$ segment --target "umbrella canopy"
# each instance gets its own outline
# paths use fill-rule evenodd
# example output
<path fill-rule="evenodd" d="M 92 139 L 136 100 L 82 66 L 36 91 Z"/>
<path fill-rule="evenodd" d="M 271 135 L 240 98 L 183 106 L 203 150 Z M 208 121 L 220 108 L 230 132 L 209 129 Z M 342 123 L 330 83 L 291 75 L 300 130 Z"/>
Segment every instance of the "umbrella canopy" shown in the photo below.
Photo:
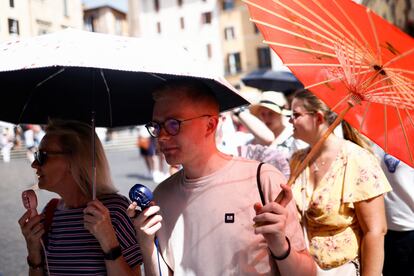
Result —
<path fill-rule="evenodd" d="M 291 72 L 285 71 L 276 71 L 269 69 L 259 69 L 253 71 L 242 78 L 242 82 L 246 85 L 252 87 L 265 91 L 265 90 L 269 90 L 283 92 L 287 92 L 303 88 L 303 86 Z"/>
<path fill-rule="evenodd" d="M 363 6 L 349 0 L 276 0 L 272 1 L 252 0 L 243 0 L 248 4 L 251 17 L 265 38 L 265 42 L 277 53 L 282 60 L 304 85 L 320 98 L 342 117 L 389 153 L 414 166 L 414 92 L 414 65 L 413 61 L 414 49 L 414 40 L 404 33 Z"/>
<path fill-rule="evenodd" d="M 71 29 L 36 37 L 0 43 L 0 78 L 3 106 L 0 110 L 0 120 L 16 123 L 27 123 L 44 124 L 50 118 L 68 119 L 91 122 L 91 112 L 95 113 L 96 126 L 111 127 L 143 124 L 151 119 L 153 102 L 151 91 L 167 79 L 182 78 L 197 78 L 212 89 L 219 101 L 221 111 L 249 103 L 228 82 L 209 73 L 204 63 L 191 57 L 186 49 L 170 41 L 154 39 L 133 38 L 94 33 Z"/>

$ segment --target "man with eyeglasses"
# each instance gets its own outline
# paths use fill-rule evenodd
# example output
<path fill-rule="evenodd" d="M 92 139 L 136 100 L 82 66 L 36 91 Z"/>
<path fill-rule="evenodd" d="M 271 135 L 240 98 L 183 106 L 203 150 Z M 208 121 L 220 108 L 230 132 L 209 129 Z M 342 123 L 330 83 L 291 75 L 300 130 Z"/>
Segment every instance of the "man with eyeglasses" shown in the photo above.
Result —
<path fill-rule="evenodd" d="M 313 275 L 315 270 L 314 262 L 306 251 L 303 236 L 296 215 L 296 211 L 289 187 L 283 185 L 286 180 L 280 172 L 270 165 L 263 165 L 261 169 L 259 189 L 257 178 L 258 162 L 230 156 L 220 152 L 216 147 L 215 134 L 219 118 L 219 105 L 211 89 L 198 81 L 182 80 L 168 81 L 154 92 L 153 96 L 155 101 L 152 120 L 146 126 L 150 134 L 157 138 L 161 150 L 170 165 L 181 164 L 183 168 L 159 185 L 154 192 L 154 205 L 144 210 L 133 220 L 144 259 L 145 275 L 152 275 L 169 275 Z M 283 189 L 287 195 L 279 205 L 272 201 Z M 128 209 L 129 216 L 134 218 L 136 205 L 134 202 Z M 261 204 L 260 190 L 264 195 L 265 206 Z M 158 250 L 154 242 L 155 237 L 159 246 Z"/>

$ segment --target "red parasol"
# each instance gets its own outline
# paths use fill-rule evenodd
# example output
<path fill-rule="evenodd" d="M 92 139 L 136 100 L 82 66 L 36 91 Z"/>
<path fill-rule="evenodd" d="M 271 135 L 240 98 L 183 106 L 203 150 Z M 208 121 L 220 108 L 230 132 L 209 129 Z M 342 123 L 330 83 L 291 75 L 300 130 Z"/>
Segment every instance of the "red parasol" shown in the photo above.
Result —
<path fill-rule="evenodd" d="M 379 145 L 387 152 L 399 158 L 409 165 L 414 166 L 414 91 L 414 40 L 391 24 L 378 16 L 365 7 L 349 0 L 242 0 L 248 5 L 251 17 L 265 38 L 265 42 L 278 54 L 284 63 L 308 89 L 324 101 L 334 111 L 339 114 L 337 124 L 344 118 L 358 130 Z M 288 184 L 292 184 L 307 162 L 318 149 L 316 144 L 299 169 L 293 172 Z"/>

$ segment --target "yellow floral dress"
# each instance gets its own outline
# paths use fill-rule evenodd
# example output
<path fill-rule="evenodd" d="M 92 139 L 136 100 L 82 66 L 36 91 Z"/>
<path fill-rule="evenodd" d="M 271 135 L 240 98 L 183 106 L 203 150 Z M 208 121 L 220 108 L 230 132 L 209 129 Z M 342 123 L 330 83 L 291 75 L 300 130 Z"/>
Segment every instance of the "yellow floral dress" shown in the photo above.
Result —
<path fill-rule="evenodd" d="M 327 269 L 339 266 L 354 259 L 359 256 L 359 247 L 362 234 L 355 211 L 353 203 L 369 199 L 390 191 L 391 188 L 376 158 L 366 150 L 347 140 L 330 168 L 317 185 L 313 191 L 306 186 L 310 176 L 309 166 L 298 178 L 293 187 L 294 196 L 300 214 L 304 214 L 305 220 L 302 220 L 306 225 L 310 253 L 321 268 Z"/>

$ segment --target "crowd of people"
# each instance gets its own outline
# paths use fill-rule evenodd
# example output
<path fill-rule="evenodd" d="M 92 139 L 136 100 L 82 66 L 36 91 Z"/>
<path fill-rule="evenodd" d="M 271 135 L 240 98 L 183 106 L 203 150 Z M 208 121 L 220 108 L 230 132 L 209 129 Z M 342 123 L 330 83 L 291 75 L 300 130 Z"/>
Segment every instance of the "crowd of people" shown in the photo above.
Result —
<path fill-rule="evenodd" d="M 44 131 L 41 125 L 20 125 L 4 124 L 0 126 L 1 134 L 0 145 L 3 162 L 10 163 L 11 155 L 11 150 L 15 149 L 24 148 L 26 149 L 26 153 L 27 159 L 32 163 L 34 159 L 34 154 L 44 135 Z"/>
<path fill-rule="evenodd" d="M 414 275 L 414 202 L 413 169 L 379 149 L 344 121 L 340 136 L 332 132 L 291 187 L 286 185 L 292 167 L 301 162 L 337 116 L 322 101 L 306 90 L 297 91 L 289 103 L 281 92 L 265 91 L 254 105 L 220 114 L 220 104 L 209 87 L 196 80 L 181 79 L 167 81 L 153 92 L 154 104 L 152 120 L 139 130 L 137 146 L 147 165 L 149 178 L 161 182 L 154 191 L 154 199 L 150 207 L 142 210 L 117 193 L 112 183 L 106 158 L 101 143 L 97 143 L 96 199 L 92 198 L 90 166 L 90 127 L 82 123 L 50 121 L 32 164 L 39 178 L 39 188 L 57 193 L 60 197 L 53 207 L 50 202 L 39 216 L 28 211 L 18 220 L 27 244 L 30 275 L 42 275 L 47 270 L 51 274 L 105 273 L 109 275 L 140 275 L 140 265 L 148 275 Z M 164 180 L 154 174 L 156 170 L 163 171 L 164 161 L 171 166 L 170 176 Z M 46 228 L 45 220 L 52 220 Z M 275 201 L 281 192 L 283 197 Z"/>

